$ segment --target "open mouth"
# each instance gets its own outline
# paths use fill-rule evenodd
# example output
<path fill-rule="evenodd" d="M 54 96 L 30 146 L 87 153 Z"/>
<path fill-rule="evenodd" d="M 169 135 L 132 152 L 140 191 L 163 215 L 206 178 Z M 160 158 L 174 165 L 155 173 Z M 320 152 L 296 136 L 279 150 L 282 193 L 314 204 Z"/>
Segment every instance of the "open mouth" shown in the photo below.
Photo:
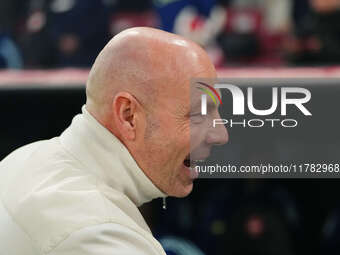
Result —
<path fill-rule="evenodd" d="M 187 168 L 194 167 L 200 163 L 204 162 L 204 160 L 200 159 L 196 160 L 192 159 L 190 159 L 190 153 L 184 160 L 183 162 L 184 166 L 189 167 Z"/>
<path fill-rule="evenodd" d="M 190 167 L 190 156 L 188 156 L 183 162 L 183 163 L 186 167 Z"/>

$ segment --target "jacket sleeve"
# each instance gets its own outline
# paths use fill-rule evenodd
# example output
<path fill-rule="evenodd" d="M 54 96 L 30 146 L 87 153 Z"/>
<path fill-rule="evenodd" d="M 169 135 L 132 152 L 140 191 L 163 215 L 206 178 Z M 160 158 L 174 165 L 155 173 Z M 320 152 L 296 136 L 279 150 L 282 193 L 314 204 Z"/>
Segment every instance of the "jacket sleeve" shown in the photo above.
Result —
<path fill-rule="evenodd" d="M 156 255 L 165 254 L 160 251 L 148 240 L 139 233 L 119 224 L 112 223 L 108 223 L 84 228 L 73 233 L 66 239 L 50 252 L 49 251 L 48 255 L 124 255 Z"/>

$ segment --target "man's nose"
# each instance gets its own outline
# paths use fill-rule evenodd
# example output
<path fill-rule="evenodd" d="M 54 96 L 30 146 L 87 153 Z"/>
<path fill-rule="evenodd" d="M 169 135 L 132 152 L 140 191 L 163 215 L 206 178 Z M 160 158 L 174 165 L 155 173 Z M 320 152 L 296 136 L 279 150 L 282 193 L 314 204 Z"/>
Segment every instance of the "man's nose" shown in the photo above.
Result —
<path fill-rule="evenodd" d="M 210 128 L 207 135 L 207 143 L 213 145 L 223 145 L 227 143 L 229 139 L 229 135 L 225 125 L 217 125 L 214 127 L 210 127 Z"/>

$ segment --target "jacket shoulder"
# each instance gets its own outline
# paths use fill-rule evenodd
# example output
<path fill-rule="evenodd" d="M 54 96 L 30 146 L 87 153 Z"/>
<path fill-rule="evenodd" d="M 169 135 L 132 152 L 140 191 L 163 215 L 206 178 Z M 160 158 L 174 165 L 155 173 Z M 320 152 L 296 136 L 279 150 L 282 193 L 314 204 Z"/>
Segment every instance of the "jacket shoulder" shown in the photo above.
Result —
<path fill-rule="evenodd" d="M 46 254 L 64 240 L 72 233 L 88 226 L 114 222 L 131 227 L 143 232 L 136 222 L 127 214 L 125 208 L 129 208 L 131 202 L 118 191 L 110 189 L 112 199 L 108 199 L 98 187 L 105 186 L 100 179 L 86 171 L 84 166 L 65 151 L 57 138 L 39 142 L 21 148 L 11 154 L 0 163 L 0 197 L 4 206 L 15 222 L 29 237 L 42 254 Z"/>
<path fill-rule="evenodd" d="M 165 254 L 160 244 L 149 240 L 149 235 L 144 235 L 127 226 L 116 223 L 106 223 L 98 225 L 89 226 L 74 232 L 51 251 L 48 255 L 63 255 L 67 254 L 82 255 L 90 255 L 94 254 L 101 255 L 120 255 L 124 254 L 128 255 L 132 254 L 147 255 L 156 255 Z"/>

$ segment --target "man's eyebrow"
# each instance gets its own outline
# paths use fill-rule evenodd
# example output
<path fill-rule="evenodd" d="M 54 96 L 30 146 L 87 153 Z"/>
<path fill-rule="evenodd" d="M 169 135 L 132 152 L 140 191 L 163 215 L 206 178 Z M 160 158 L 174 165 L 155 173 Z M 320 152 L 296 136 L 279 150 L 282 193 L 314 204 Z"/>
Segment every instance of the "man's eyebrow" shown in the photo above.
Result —
<path fill-rule="evenodd" d="M 197 111 L 198 109 L 201 113 L 201 101 L 200 100 L 196 102 L 198 103 L 193 104 L 191 108 L 188 111 L 188 113 L 192 113 Z M 218 108 L 219 104 L 217 105 L 214 103 L 209 101 L 208 103 L 207 101 L 207 109 L 211 110 L 212 109 Z"/>
<path fill-rule="evenodd" d="M 219 109 L 217 108 L 221 105 L 218 103 L 216 104 L 212 102 L 207 102 L 207 107 L 208 111 L 210 110 Z"/>

